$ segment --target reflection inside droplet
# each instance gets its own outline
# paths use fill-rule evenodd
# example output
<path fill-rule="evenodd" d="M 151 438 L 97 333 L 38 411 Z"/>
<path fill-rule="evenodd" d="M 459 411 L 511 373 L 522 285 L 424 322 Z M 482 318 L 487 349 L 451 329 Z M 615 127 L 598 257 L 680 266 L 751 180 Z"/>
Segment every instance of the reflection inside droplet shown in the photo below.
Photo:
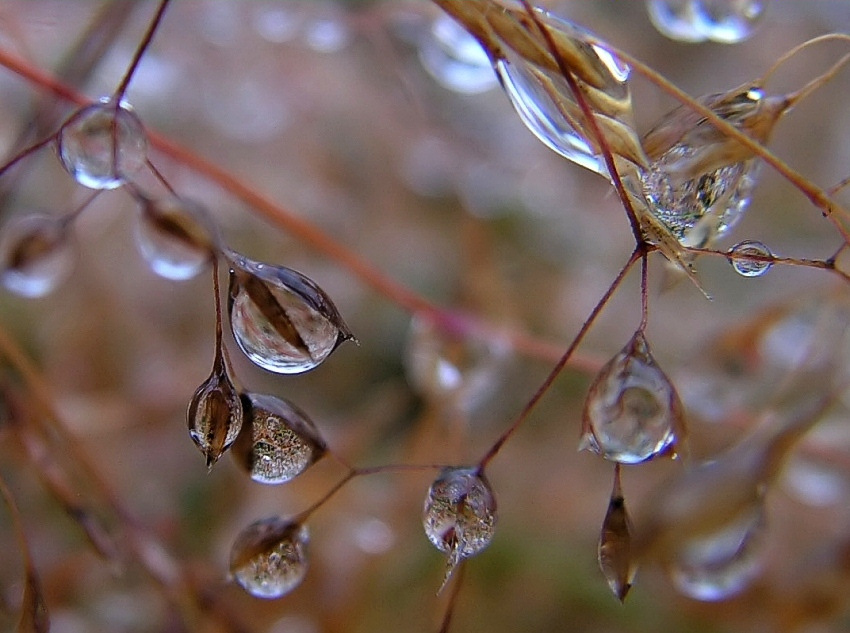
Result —
<path fill-rule="evenodd" d="M 419 50 L 420 61 L 428 72 L 444 87 L 463 94 L 478 94 L 494 88 L 498 82 L 489 58 L 477 40 L 459 24 L 446 14 L 439 14 L 435 19 L 428 35 L 421 44 Z"/>
<path fill-rule="evenodd" d="M 44 214 L 29 214 L 14 218 L 4 225 L 0 234 L 0 281 L 7 290 L 23 297 L 36 298 L 49 294 L 70 275 L 76 260 L 76 244 L 72 238 L 69 225 L 64 219 Z"/>

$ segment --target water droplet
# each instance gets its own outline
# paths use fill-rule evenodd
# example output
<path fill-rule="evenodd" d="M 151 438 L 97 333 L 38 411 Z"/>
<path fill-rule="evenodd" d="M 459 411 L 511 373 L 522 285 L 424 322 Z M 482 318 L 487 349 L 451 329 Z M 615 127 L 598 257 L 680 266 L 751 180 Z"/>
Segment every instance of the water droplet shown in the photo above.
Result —
<path fill-rule="evenodd" d="M 272 599 L 281 597 L 292 591 L 303 581 L 308 568 L 307 551 L 309 536 L 306 526 L 276 517 L 272 517 L 253 523 L 241 532 L 232 546 L 230 561 L 230 572 L 238 584 L 254 597 Z"/>
<path fill-rule="evenodd" d="M 37 298 L 48 294 L 70 275 L 76 259 L 76 248 L 67 219 L 43 214 L 30 214 L 14 218 L 5 225 L 0 235 L 0 279 L 7 290 L 24 297 Z"/>
<path fill-rule="evenodd" d="M 429 33 L 421 44 L 419 50 L 419 58 L 424 67 L 440 84 L 449 89 L 462 94 L 480 94 L 497 86 L 498 80 L 488 56 L 477 40 L 457 22 L 447 15 L 441 13 L 434 19 Z"/>
<path fill-rule="evenodd" d="M 604 366 L 591 385 L 584 407 L 582 438 L 580 448 L 587 448 L 610 460 L 622 463 L 640 463 L 662 454 L 674 454 L 678 443 L 684 438 L 684 415 L 682 406 L 675 388 L 651 355 L 647 341 L 641 332 L 637 332 L 626 346 Z"/>
<path fill-rule="evenodd" d="M 210 376 L 198 388 L 190 401 L 187 413 L 187 422 L 190 436 L 206 458 L 209 469 L 235 441 L 243 424 L 243 408 L 239 395 L 227 373 L 220 351 L 217 356 Z"/>
<path fill-rule="evenodd" d="M 496 520 L 496 500 L 489 483 L 483 473 L 476 468 L 452 467 L 443 470 L 430 487 L 423 509 L 423 524 L 428 539 L 440 551 L 449 555 L 444 585 L 461 560 L 477 554 L 487 546 L 493 538 Z"/>
<path fill-rule="evenodd" d="M 196 202 L 171 196 L 163 199 L 141 199 L 141 210 L 135 232 L 136 244 L 153 271 L 164 278 L 172 280 L 185 280 L 195 277 L 210 263 L 216 250 L 216 230 L 206 209 Z"/>
<path fill-rule="evenodd" d="M 751 240 L 746 240 L 735 245 L 728 251 L 728 258 L 730 263 L 735 271 L 742 276 L 747 277 L 756 277 L 764 275 L 772 266 L 772 261 L 763 261 L 740 258 L 739 255 L 765 257 L 773 257 L 773 255 L 767 246 L 760 242 Z"/>
<path fill-rule="evenodd" d="M 248 393 L 241 397 L 246 419 L 233 446 L 232 454 L 239 464 L 250 474 L 252 479 L 260 483 L 275 484 L 287 482 L 300 474 L 324 455 L 326 447 L 315 426 L 306 414 L 289 401 L 270 395 Z"/>
<path fill-rule="evenodd" d="M 647 7 L 650 18 L 657 29 L 665 36 L 675 40 L 687 42 L 700 42 L 708 40 L 723 43 L 737 43 L 751 36 L 766 7 L 764 0 L 647 0 Z"/>
<path fill-rule="evenodd" d="M 84 107 L 71 116 L 62 126 L 58 135 L 58 154 L 63 167 L 81 184 L 92 189 L 113 189 L 122 185 L 129 175 L 141 168 L 146 163 L 147 139 L 142 123 L 129 105 L 123 102 L 118 106 L 108 99 L 101 102 Z"/>
<path fill-rule="evenodd" d="M 762 570 L 767 541 L 763 506 L 758 506 L 750 513 L 714 532 L 683 543 L 667 567 L 667 571 L 676 588 L 685 595 L 701 601 L 717 601 L 729 598 L 746 589 Z"/>
<path fill-rule="evenodd" d="M 289 374 L 305 372 L 319 365 L 340 343 L 353 337 L 330 298 L 311 280 L 292 269 L 256 262 L 234 253 L 231 261 L 229 306 L 231 326 L 235 340 L 251 361 L 263 368 L 276 373 Z"/>
<path fill-rule="evenodd" d="M 620 481 L 620 467 L 618 463 L 615 468 L 614 482 L 608 508 L 603 523 L 598 546 L 598 559 L 599 565 L 611 589 L 621 602 L 624 601 L 632 585 L 636 569 L 631 552 L 631 523 L 626 507 Z"/>

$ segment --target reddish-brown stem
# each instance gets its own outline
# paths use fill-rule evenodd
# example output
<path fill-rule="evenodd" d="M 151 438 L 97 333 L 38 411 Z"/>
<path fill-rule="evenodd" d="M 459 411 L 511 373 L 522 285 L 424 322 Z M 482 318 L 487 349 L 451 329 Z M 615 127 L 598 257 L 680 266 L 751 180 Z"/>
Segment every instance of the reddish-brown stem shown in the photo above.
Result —
<path fill-rule="evenodd" d="M 576 350 L 605 306 L 618 288 L 633 265 L 640 259 L 646 256 L 644 249 L 636 248 L 592 311 L 581 327 L 578 333 L 560 359 L 514 421 L 495 442 L 479 462 L 479 470 L 483 471 L 489 463 L 499 452 L 503 446 L 523 424 L 540 400 L 550 388 L 558 376 L 565 367 Z"/>
<path fill-rule="evenodd" d="M 37 142 L 18 153 L 0 168 L 0 177 L 20 161 L 44 147 L 52 142 L 57 138 L 55 133 Z"/>
<path fill-rule="evenodd" d="M 154 35 L 160 24 L 170 0 L 161 0 L 160 4 L 145 33 L 141 42 L 137 48 L 128 68 L 113 95 L 113 99 L 117 108 L 123 98 L 143 56 L 147 50 L 152 40 Z"/>
<path fill-rule="evenodd" d="M 438 633 L 448 633 L 457 603 L 459 594 L 462 587 L 465 574 L 465 559 L 461 559 L 455 567 L 454 580 L 453 584 L 441 625 Z"/>
<path fill-rule="evenodd" d="M 641 306 L 641 319 L 638 331 L 644 332 L 648 323 L 649 302 L 648 283 L 648 253 L 644 252 L 641 255 L 641 282 L 640 286 Z"/>

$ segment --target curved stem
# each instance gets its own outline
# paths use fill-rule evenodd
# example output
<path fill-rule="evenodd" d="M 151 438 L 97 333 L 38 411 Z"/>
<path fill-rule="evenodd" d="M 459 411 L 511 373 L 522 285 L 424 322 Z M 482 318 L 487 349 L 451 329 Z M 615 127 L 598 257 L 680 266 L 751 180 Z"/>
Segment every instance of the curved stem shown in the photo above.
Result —
<path fill-rule="evenodd" d="M 160 4 L 145 33 L 141 42 L 135 52 L 130 64 L 121 81 L 113 94 L 113 99 L 116 104 L 120 104 L 143 56 L 149 47 L 154 35 L 160 24 L 170 0 L 161 0 Z"/>

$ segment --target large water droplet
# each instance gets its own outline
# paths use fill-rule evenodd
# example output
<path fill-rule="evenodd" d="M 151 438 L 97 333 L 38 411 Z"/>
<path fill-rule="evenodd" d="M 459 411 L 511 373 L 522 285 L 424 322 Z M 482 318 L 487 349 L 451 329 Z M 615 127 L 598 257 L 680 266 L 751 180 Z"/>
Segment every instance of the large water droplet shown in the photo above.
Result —
<path fill-rule="evenodd" d="M 772 262 L 765 260 L 759 260 L 737 257 L 738 255 L 764 257 L 771 258 L 773 255 L 767 246 L 760 242 L 751 240 L 746 240 L 735 245 L 728 251 L 728 258 L 730 263 L 735 271 L 742 276 L 747 277 L 756 277 L 764 275 L 772 266 Z"/>
<path fill-rule="evenodd" d="M 598 561 L 601 569 L 611 589 L 621 602 L 624 601 L 632 585 L 636 569 L 631 552 L 631 523 L 626 508 L 620 481 L 620 469 L 619 464 L 615 468 L 614 482 L 608 508 L 603 523 L 598 546 Z"/>
<path fill-rule="evenodd" d="M 737 43 L 749 37 L 754 31 L 764 12 L 765 4 L 764 0 L 647 0 L 647 7 L 651 20 L 658 30 L 665 36 L 679 41 L 690 42 L 712 41 L 724 43 Z"/>
<path fill-rule="evenodd" d="M 306 526 L 279 518 L 275 517 L 255 522 L 241 532 L 232 546 L 230 561 L 230 572 L 238 584 L 254 597 L 271 599 L 278 598 L 292 591 L 303 581 L 308 568 L 307 551 L 309 536 Z"/>
<path fill-rule="evenodd" d="M 701 25 L 697 15 L 696 3 L 692 0 L 646 0 L 648 14 L 653 24 L 660 33 L 671 39 L 684 42 L 698 42 L 705 41 L 706 36 L 700 27 Z"/>
<path fill-rule="evenodd" d="M 123 102 L 118 106 L 110 100 L 103 100 L 79 110 L 61 126 L 58 136 L 58 154 L 63 167 L 81 184 L 92 189 L 113 189 L 122 185 L 129 175 L 141 168 L 146 163 L 147 139 L 143 125 L 131 107 Z"/>
<path fill-rule="evenodd" d="M 610 460 L 622 463 L 640 463 L 661 454 L 674 453 L 684 434 L 684 415 L 682 406 L 675 388 L 651 355 L 647 341 L 641 332 L 637 332 L 626 346 L 604 366 L 591 385 L 584 407 L 582 438 L 580 448 L 587 448 Z"/>
<path fill-rule="evenodd" d="M 498 81 L 488 56 L 477 40 L 459 24 L 447 15 L 441 13 L 434 19 L 429 33 L 421 44 L 419 50 L 420 60 L 424 67 L 440 84 L 449 89 L 464 94 L 480 94 L 495 87 Z"/>
<path fill-rule="evenodd" d="M 729 598 L 745 590 L 759 574 L 763 566 L 767 540 L 763 508 L 759 506 L 750 513 L 714 532 L 683 543 L 666 569 L 677 590 L 690 597 L 702 601 L 717 601 Z"/>
<path fill-rule="evenodd" d="M 76 259 L 76 248 L 67 219 L 43 214 L 31 214 L 14 218 L 5 225 L 0 234 L 0 280 L 6 289 L 16 294 L 30 298 L 38 298 L 48 294 L 70 275 Z"/>
<path fill-rule="evenodd" d="M 153 271 L 164 278 L 172 280 L 185 280 L 195 277 L 210 263 L 216 251 L 216 229 L 206 209 L 196 202 L 171 196 L 163 199 L 141 199 L 141 210 L 135 232 L 136 244 Z"/>
<path fill-rule="evenodd" d="M 237 438 L 243 422 L 243 409 L 241 399 L 228 375 L 222 357 L 218 354 L 210 376 L 198 388 L 191 399 L 187 412 L 187 422 L 190 436 L 206 458 L 208 468 L 212 466 Z"/>
<path fill-rule="evenodd" d="M 232 450 L 233 456 L 256 482 L 268 484 L 275 484 L 287 482 L 300 474 L 324 455 L 326 447 L 315 426 L 306 414 L 289 401 L 270 395 L 248 393 L 242 396 L 245 421 Z"/>
<path fill-rule="evenodd" d="M 483 473 L 476 468 L 451 467 L 443 470 L 431 486 L 425 501 L 423 513 L 423 525 L 428 539 L 440 551 L 449 555 L 445 581 L 461 560 L 477 554 L 487 546 L 493 538 L 496 521 L 496 500 L 489 483 Z"/>
<path fill-rule="evenodd" d="M 340 343 L 353 337 L 330 298 L 311 280 L 300 273 L 288 268 L 256 262 L 234 253 L 231 264 L 229 301 L 230 321 L 234 337 L 242 351 L 257 365 L 272 372 L 286 374 L 302 373 L 319 365 Z"/>

